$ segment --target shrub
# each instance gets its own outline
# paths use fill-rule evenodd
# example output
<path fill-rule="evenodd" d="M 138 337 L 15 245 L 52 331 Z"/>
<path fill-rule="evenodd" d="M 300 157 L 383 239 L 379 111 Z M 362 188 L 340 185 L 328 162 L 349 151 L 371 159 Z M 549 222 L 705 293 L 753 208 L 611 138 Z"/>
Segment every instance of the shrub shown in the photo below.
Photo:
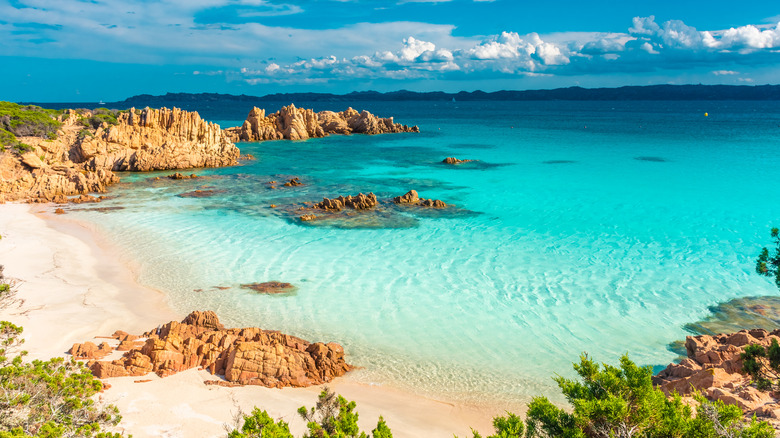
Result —
<path fill-rule="evenodd" d="M 10 102 L 0 101 L 0 128 L 6 130 L 16 136 L 33 136 L 47 138 L 56 138 L 56 133 L 61 124 L 58 118 L 60 111 L 44 109 L 34 105 L 23 106 Z"/>
<path fill-rule="evenodd" d="M 18 351 L 24 341 L 20 337 L 24 329 L 7 321 L 0 321 L 0 438 L 25 437 L 55 438 L 62 437 L 86 437 L 117 438 L 121 435 L 103 431 L 104 427 L 118 424 L 121 418 L 114 406 L 100 406 L 92 397 L 104 388 L 101 382 L 92 375 L 90 371 L 72 359 L 54 358 L 46 361 L 36 360 L 30 363 L 22 361 L 27 352 Z M 13 288 L 4 278 L 0 266 L 0 305 L 7 303 Z"/>
<path fill-rule="evenodd" d="M 298 409 L 298 413 L 307 423 L 308 432 L 303 438 L 369 438 L 368 434 L 359 430 L 357 423 L 359 414 L 355 411 L 356 403 L 332 392 L 326 387 L 319 395 L 316 405 L 308 410 L 305 406 Z M 240 430 L 229 431 L 228 438 L 294 438 L 289 430 L 288 424 L 281 420 L 276 422 L 265 412 L 255 407 L 251 415 L 243 415 L 243 424 Z M 392 438 L 392 432 L 380 415 L 376 428 L 371 431 L 371 438 Z"/>
<path fill-rule="evenodd" d="M 735 405 L 727 405 L 721 401 L 711 402 L 697 393 L 694 397 L 699 404 L 694 415 L 694 409 L 684 403 L 678 394 L 668 399 L 661 390 L 654 388 L 651 381 L 652 371 L 649 367 L 639 367 L 626 356 L 621 357 L 619 367 L 604 364 L 600 366 L 583 354 L 579 364 L 574 364 L 579 380 L 571 380 L 560 377 L 554 379 L 573 408 L 571 413 L 555 406 L 545 397 L 534 397 L 527 412 L 526 430 L 524 435 L 521 420 L 513 414 L 494 419 L 495 434 L 488 438 L 528 437 L 551 438 L 563 437 L 580 438 L 626 438 L 631 437 L 660 438 L 771 438 L 775 436 L 771 426 L 754 418 L 748 422 L 744 421 L 741 409 Z M 478 433 L 474 432 L 474 438 L 480 437 Z"/>
<path fill-rule="evenodd" d="M 244 423 L 240 431 L 234 430 L 228 434 L 228 438 L 294 438 L 290 432 L 288 424 L 281 420 L 276 422 L 270 417 L 266 411 L 261 411 L 255 407 L 251 415 L 243 417 Z"/>
<path fill-rule="evenodd" d="M 769 248 L 764 247 L 758 257 L 756 263 L 756 272 L 760 275 L 769 277 L 773 276 L 776 286 L 780 289 L 780 230 L 777 228 L 772 228 L 770 234 L 775 244 L 774 255 L 770 257 Z"/>
<path fill-rule="evenodd" d="M 743 361 L 743 370 L 750 375 L 758 388 L 762 390 L 767 390 L 775 388 L 780 388 L 780 346 L 775 338 L 768 349 L 760 345 L 749 345 L 745 347 L 741 357 Z"/>
<path fill-rule="evenodd" d="M 118 125 L 118 120 L 117 118 L 120 112 L 116 110 L 111 110 L 104 108 L 98 108 L 93 111 L 92 116 L 79 118 L 79 122 L 84 126 L 89 128 L 96 129 L 104 123 L 111 125 Z"/>

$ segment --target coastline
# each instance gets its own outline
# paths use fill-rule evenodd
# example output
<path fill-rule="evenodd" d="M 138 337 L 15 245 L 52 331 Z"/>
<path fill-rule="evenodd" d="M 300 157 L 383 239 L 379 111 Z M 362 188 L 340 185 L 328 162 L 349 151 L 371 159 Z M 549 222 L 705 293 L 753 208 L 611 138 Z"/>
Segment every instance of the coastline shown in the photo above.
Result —
<path fill-rule="evenodd" d="M 166 322 L 184 318 L 170 309 L 163 292 L 141 286 L 136 281 L 132 271 L 97 231 L 84 223 L 51 215 L 43 205 L 0 204 L 0 244 L 7 276 L 17 280 L 18 297 L 24 300 L 23 305 L 0 310 L 0 316 L 24 327 L 25 348 L 32 360 L 64 355 L 73 343 L 109 335 L 118 329 L 137 334 Z M 153 374 L 141 379 L 151 382 L 136 383 L 133 377 L 106 379 L 112 386 L 101 395 L 105 401 L 117 405 L 123 417 L 118 429 L 137 436 L 225 436 L 223 424 L 229 424 L 239 408 L 248 414 L 254 406 L 267 410 L 272 417 L 287 420 L 294 434 L 300 435 L 306 428 L 296 413 L 297 407 L 314 405 L 321 387 L 273 389 L 258 387 L 227 388 L 203 385 L 203 381 L 214 377 L 205 371 L 190 370 L 162 379 Z M 432 400 L 391 388 L 367 385 L 349 381 L 349 377 L 337 379 L 328 386 L 336 392 L 357 403 L 361 428 L 371 431 L 380 415 L 384 417 L 396 437 L 435 437 L 468 436 L 472 427 L 482 432 L 491 431 L 492 415 L 503 413 Z"/>

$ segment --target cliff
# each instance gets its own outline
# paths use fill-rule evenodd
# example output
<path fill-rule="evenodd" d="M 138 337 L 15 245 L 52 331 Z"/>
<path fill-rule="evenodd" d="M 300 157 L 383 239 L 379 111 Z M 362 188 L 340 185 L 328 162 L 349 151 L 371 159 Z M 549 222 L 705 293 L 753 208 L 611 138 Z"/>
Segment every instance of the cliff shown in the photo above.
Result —
<path fill-rule="evenodd" d="M 379 134 L 388 133 L 419 132 L 419 128 L 415 126 L 411 127 L 394 122 L 392 117 L 388 118 L 380 118 L 367 111 L 358 112 L 351 108 L 341 112 L 324 111 L 317 113 L 310 109 L 300 109 L 291 104 L 282 108 L 277 112 L 266 116 L 265 110 L 255 107 L 251 110 L 242 126 L 224 130 L 232 141 L 257 141 L 286 139 L 291 140 L 301 140 L 326 136 L 332 134 Z"/>
<path fill-rule="evenodd" d="M 0 201 L 14 201 L 19 200 L 42 201 L 62 200 L 64 196 L 105 191 L 108 185 L 118 181 L 114 171 L 143 171 L 227 166 L 236 164 L 240 152 L 218 125 L 202 120 L 198 113 L 166 108 L 147 109 L 111 113 L 98 113 L 84 110 L 67 112 L 61 116 L 62 123 L 54 140 L 35 137 L 19 137 L 27 150 L 20 153 L 5 152 L 0 155 Z"/>

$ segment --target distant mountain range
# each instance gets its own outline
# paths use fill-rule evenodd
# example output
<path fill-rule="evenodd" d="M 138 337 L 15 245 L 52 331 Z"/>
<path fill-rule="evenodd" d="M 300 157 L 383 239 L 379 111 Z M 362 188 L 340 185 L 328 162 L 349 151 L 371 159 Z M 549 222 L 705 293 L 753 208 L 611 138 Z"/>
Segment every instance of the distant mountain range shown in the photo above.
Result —
<path fill-rule="evenodd" d="M 145 94 L 134 96 L 119 102 L 111 103 L 117 107 L 146 106 L 154 107 L 179 103 L 231 102 L 281 102 L 309 102 L 404 101 L 494 101 L 534 101 L 567 100 L 578 101 L 673 100 L 780 100 L 780 85 L 739 86 L 731 85 L 653 85 L 649 86 L 627 86 L 615 88 L 590 88 L 574 87 L 543 90 L 505 90 L 493 92 L 480 91 L 451 93 L 439 92 L 418 92 L 403 90 L 384 93 L 373 91 L 353 92 L 345 94 L 317 93 L 280 93 L 261 96 L 236 95 L 213 93 L 168 93 L 164 95 L 156 96 Z"/>

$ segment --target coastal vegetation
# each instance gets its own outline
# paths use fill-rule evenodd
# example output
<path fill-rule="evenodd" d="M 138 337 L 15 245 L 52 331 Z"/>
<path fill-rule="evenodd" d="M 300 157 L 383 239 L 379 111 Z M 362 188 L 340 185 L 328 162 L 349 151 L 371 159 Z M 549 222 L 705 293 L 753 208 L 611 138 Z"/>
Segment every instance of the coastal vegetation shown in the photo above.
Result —
<path fill-rule="evenodd" d="M 299 408 L 298 413 L 307 423 L 308 432 L 302 438 L 369 438 L 366 432 L 361 431 L 357 423 L 358 415 L 355 401 L 349 401 L 325 387 L 319 395 L 316 405 L 308 409 L 304 407 Z M 250 415 L 243 415 L 243 424 L 239 430 L 233 430 L 228 434 L 228 438 L 293 438 L 287 423 L 282 420 L 274 421 L 266 411 L 262 411 L 255 407 Z M 392 433 L 383 418 L 380 415 L 376 428 L 372 430 L 370 437 L 375 438 L 392 438 Z"/>
<path fill-rule="evenodd" d="M 87 128 L 96 129 L 105 123 L 111 126 L 118 125 L 118 117 L 121 111 L 117 110 L 112 110 L 105 108 L 98 108 L 91 111 L 91 113 L 80 116 L 78 120 L 80 124 Z"/>
<path fill-rule="evenodd" d="M 18 140 L 17 137 L 32 136 L 53 139 L 57 137 L 57 131 L 61 125 L 59 118 L 63 111 L 46 109 L 32 105 L 23 106 L 12 102 L 0 101 L 0 151 L 13 150 L 20 153 L 30 150 L 30 146 Z"/>
<path fill-rule="evenodd" d="M 775 246 L 773 254 L 770 257 L 770 250 L 766 247 L 763 248 L 757 259 L 756 266 L 756 272 L 760 275 L 768 277 L 774 277 L 774 281 L 777 287 L 780 289 L 780 229 L 776 228 L 772 228 L 770 234 Z"/>
<path fill-rule="evenodd" d="M 99 404 L 93 397 L 103 389 L 103 384 L 78 362 L 61 358 L 28 362 L 22 361 L 27 352 L 20 350 L 24 341 L 21 337 L 23 328 L 7 321 L 0 321 L 0 438 L 23 437 L 39 437 L 43 438 L 78 437 L 119 438 L 119 434 L 107 432 L 106 428 L 117 424 L 122 419 L 115 406 Z M 13 298 L 14 288 L 4 277 L 0 266 L 0 306 Z"/>
<path fill-rule="evenodd" d="M 652 385 L 652 371 L 650 367 L 639 367 L 625 355 L 621 357 L 619 366 L 599 365 L 586 355 L 582 355 L 579 364 L 573 364 L 579 380 L 556 377 L 556 382 L 573 409 L 568 411 L 555 406 L 545 397 L 535 397 L 529 405 L 525 424 L 514 414 L 494 419 L 495 434 L 486 438 L 547 438 L 558 437 L 581 438 L 626 438 L 631 437 L 656 438 L 770 438 L 775 436 L 773 428 L 767 423 L 752 419 L 745 422 L 742 411 L 737 405 L 728 405 L 720 401 L 711 402 L 697 393 L 694 397 L 697 404 L 695 409 L 675 393 L 671 398 Z M 479 433 L 473 432 L 473 438 L 482 438 Z"/>

